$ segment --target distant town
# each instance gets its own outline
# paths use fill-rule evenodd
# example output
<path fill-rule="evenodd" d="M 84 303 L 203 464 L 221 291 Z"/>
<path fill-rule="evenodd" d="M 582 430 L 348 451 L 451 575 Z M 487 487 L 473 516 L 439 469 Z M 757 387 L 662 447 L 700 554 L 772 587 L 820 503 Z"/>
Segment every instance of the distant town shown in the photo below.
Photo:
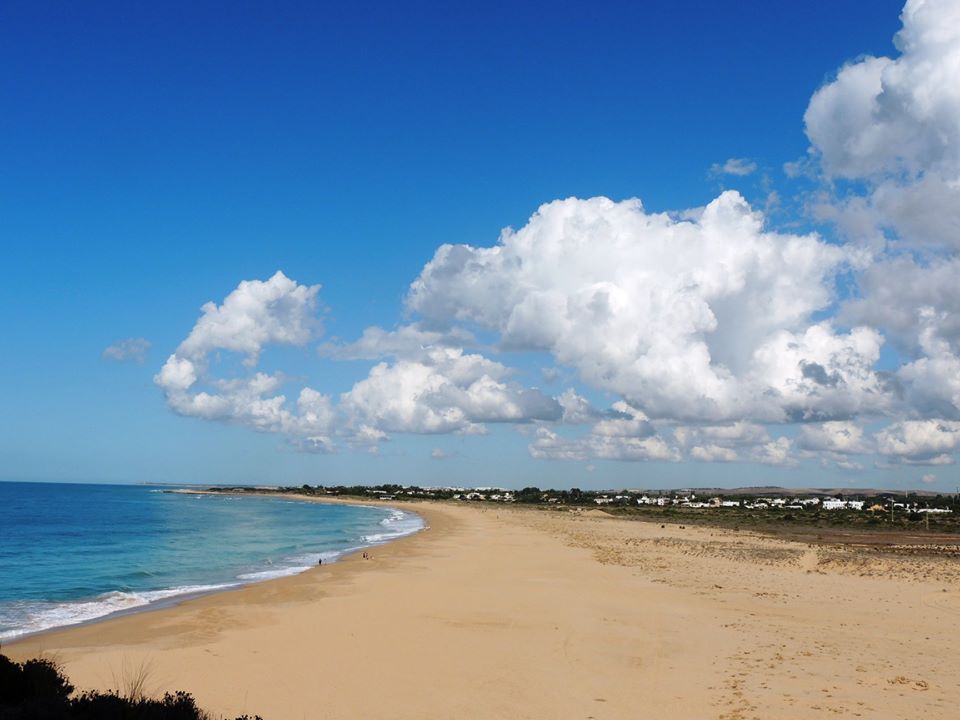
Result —
<path fill-rule="evenodd" d="M 296 486 L 212 486 L 209 491 L 242 494 L 280 494 L 345 500 L 377 500 L 400 505 L 406 502 L 427 501 L 462 504 L 482 508 L 523 508 L 542 512 L 600 513 L 623 519 L 674 526 L 696 525 L 734 530 L 752 530 L 784 538 L 823 544 L 851 542 L 895 550 L 903 544 L 948 546 L 960 554 L 960 494 L 943 494 L 920 490 L 893 491 L 867 488 L 790 488 L 774 487 L 599 490 L 483 487 L 425 487 L 394 484 L 342 486 L 306 485 Z"/>
<path fill-rule="evenodd" d="M 470 502 L 616 508 L 642 508 L 718 510 L 731 509 L 814 512 L 849 511 L 879 514 L 944 515 L 960 511 L 960 495 L 915 491 L 894 492 L 870 489 L 851 490 L 821 489 L 798 490 L 778 487 L 725 489 L 624 490 L 606 491 L 573 489 L 559 490 L 528 487 L 518 490 L 495 487 L 425 487 L 388 484 L 372 486 L 311 486 L 306 484 L 298 487 L 258 487 L 242 486 L 213 488 L 220 491 L 247 492 L 280 492 L 302 494 L 370 498 L 384 500 L 440 500 Z"/>

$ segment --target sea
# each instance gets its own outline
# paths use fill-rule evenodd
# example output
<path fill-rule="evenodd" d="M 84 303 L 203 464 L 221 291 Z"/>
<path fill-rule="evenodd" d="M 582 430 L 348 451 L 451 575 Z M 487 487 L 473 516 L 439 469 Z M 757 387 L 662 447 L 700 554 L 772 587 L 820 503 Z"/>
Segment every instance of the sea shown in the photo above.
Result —
<path fill-rule="evenodd" d="M 175 603 L 190 597 L 302 572 L 319 564 L 333 562 L 344 555 L 422 530 L 424 522 L 417 514 L 394 508 L 313 503 L 268 496 L 207 495 L 145 486 L 0 482 L 0 643 L 48 629 L 88 622 L 111 615 Z"/>

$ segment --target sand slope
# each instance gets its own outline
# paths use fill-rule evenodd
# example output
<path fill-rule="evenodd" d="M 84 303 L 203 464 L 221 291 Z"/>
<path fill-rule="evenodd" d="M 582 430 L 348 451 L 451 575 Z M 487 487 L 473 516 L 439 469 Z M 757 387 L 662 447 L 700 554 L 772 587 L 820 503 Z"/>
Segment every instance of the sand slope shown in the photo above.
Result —
<path fill-rule="evenodd" d="M 960 704 L 960 657 L 950 640 L 960 607 L 957 561 L 883 558 L 724 531 L 655 525 L 610 519 L 600 513 L 560 513 L 445 505 L 420 505 L 431 530 L 377 549 L 369 562 L 358 557 L 297 576 L 196 600 L 171 608 L 41 636 L 4 649 L 18 658 L 42 652 L 57 656 L 79 687 L 114 687 L 126 670 L 150 666 L 149 686 L 189 690 L 206 707 L 229 717 L 248 711 L 272 720 L 300 718 L 811 718 L 844 715 L 875 718 L 955 718 Z"/>

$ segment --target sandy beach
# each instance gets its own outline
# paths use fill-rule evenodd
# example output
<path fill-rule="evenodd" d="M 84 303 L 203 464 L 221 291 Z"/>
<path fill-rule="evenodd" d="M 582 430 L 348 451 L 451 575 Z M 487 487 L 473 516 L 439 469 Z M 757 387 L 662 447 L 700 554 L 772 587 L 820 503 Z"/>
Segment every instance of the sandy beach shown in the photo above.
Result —
<path fill-rule="evenodd" d="M 954 648 L 953 625 L 960 615 L 960 571 L 956 558 L 879 553 L 839 546 L 816 546 L 741 532 L 617 520 L 599 511 L 561 512 L 446 504 L 405 505 L 428 520 L 429 530 L 375 549 L 370 560 L 357 556 L 298 575 L 192 600 L 177 606 L 40 635 L 3 648 L 15 660 L 43 654 L 61 662 L 77 687 L 108 689 L 145 667 L 148 691 L 187 689 L 206 709 L 230 718 L 243 713 L 260 714 L 266 720 L 384 718 L 808 718 L 844 716 L 872 718 L 954 718 L 960 703 L 960 656 Z"/>

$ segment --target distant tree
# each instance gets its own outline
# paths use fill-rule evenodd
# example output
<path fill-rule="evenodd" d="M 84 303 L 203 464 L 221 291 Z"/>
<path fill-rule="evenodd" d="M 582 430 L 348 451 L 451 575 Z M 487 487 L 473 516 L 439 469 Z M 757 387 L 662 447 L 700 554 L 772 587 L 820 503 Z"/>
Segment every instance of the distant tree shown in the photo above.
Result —
<path fill-rule="evenodd" d="M 526 487 L 517 492 L 516 497 L 517 501 L 522 502 L 541 502 L 543 493 L 538 487 L 530 486 L 531 487 Z"/>

